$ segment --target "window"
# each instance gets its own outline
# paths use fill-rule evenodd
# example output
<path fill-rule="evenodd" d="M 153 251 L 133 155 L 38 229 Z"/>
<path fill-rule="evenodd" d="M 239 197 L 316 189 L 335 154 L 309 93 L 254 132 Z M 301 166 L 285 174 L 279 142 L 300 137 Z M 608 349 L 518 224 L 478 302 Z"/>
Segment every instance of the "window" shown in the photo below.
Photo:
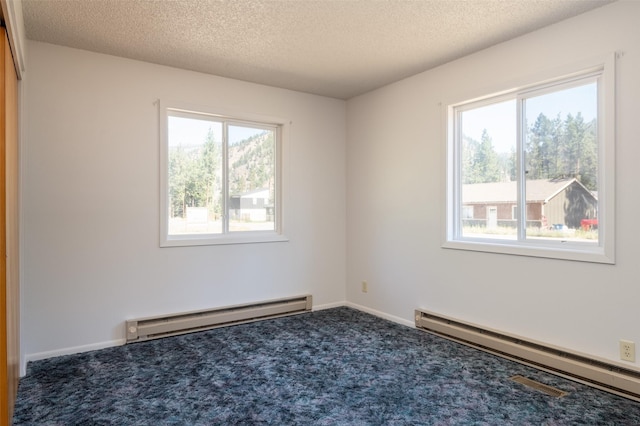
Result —
<path fill-rule="evenodd" d="M 283 241 L 281 225 L 281 191 L 280 154 L 283 136 L 286 126 L 283 120 L 250 116 L 230 116 L 210 111 L 205 108 L 191 108 L 161 103 L 161 246 L 176 246 Z"/>
<path fill-rule="evenodd" d="M 524 86 L 519 89 L 451 105 L 448 109 L 448 187 L 446 239 L 444 247 L 607 263 L 613 263 L 613 172 L 613 67 L 611 59 L 600 65 L 556 79 L 546 79 L 544 83 Z M 476 215 L 468 214 L 472 207 Z"/>
<path fill-rule="evenodd" d="M 474 207 L 471 205 L 465 205 L 467 206 L 462 206 L 462 218 L 465 219 L 473 219 L 474 217 Z"/>

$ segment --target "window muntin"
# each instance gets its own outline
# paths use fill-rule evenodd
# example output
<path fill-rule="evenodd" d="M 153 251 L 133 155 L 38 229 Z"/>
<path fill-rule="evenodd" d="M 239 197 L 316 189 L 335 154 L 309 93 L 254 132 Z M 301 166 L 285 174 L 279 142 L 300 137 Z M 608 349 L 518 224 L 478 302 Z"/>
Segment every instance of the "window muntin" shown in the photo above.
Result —
<path fill-rule="evenodd" d="M 443 247 L 613 263 L 612 229 L 613 167 L 602 167 L 613 162 L 613 126 L 605 127 L 605 116 L 612 124 L 613 110 L 613 90 L 612 77 L 605 79 L 605 70 L 612 64 L 592 68 L 581 74 L 574 73 L 569 77 L 478 100 L 449 106 L 449 162 L 446 240 Z M 474 205 L 475 217 L 465 214 Z"/>
<path fill-rule="evenodd" d="M 279 162 L 284 122 L 267 122 L 215 114 L 211 112 L 161 105 L 164 121 L 162 130 L 161 169 L 161 246 L 200 245 L 276 241 L 287 240 L 281 234 L 281 178 Z"/>

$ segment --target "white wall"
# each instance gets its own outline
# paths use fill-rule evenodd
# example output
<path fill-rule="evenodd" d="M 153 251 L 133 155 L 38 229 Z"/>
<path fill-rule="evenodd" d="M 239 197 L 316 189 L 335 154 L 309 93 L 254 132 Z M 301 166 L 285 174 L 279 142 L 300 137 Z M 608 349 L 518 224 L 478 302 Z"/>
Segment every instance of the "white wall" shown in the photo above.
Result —
<path fill-rule="evenodd" d="M 309 293 L 314 296 L 314 306 L 337 304 L 345 302 L 345 223 L 346 219 L 345 180 L 346 102 L 41 43 L 28 42 L 28 67 L 25 83 L 25 133 L 23 139 L 23 210 L 24 240 L 22 336 L 22 353 L 28 360 L 116 344 L 124 339 L 124 321 L 130 318 L 214 307 Z M 181 248 L 159 248 L 159 138 L 158 107 L 153 103 L 160 98 L 238 110 L 242 112 L 288 118 L 293 122 L 285 174 L 285 230 L 290 242 Z"/>
<path fill-rule="evenodd" d="M 355 305 L 409 322 L 413 320 L 413 310 L 418 307 L 618 362 L 618 340 L 624 338 L 640 344 L 640 252 L 638 170 L 640 155 L 638 123 L 640 91 L 640 2 L 621 1 L 483 51 L 348 101 L 347 108 L 347 300 Z M 617 63 L 616 266 L 441 249 L 443 239 L 445 187 L 445 102 L 463 100 L 495 90 L 508 88 L 509 83 L 528 76 L 537 68 L 548 69 L 616 51 L 625 53 Z M 368 293 L 359 292 L 361 280 L 368 280 Z M 640 356 L 636 362 L 623 364 L 634 368 L 640 367 Z"/>

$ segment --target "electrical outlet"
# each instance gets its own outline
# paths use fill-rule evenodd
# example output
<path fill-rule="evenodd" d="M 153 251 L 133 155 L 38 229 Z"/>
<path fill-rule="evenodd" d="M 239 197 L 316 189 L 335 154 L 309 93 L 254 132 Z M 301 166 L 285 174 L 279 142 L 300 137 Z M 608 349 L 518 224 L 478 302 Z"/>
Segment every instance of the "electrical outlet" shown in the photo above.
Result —
<path fill-rule="evenodd" d="M 631 341 L 624 340 L 620 340 L 620 359 L 627 361 L 635 362 L 635 343 Z"/>
<path fill-rule="evenodd" d="M 368 291 L 368 285 L 367 281 L 362 281 L 361 286 L 361 290 L 363 293 L 367 293 Z"/>

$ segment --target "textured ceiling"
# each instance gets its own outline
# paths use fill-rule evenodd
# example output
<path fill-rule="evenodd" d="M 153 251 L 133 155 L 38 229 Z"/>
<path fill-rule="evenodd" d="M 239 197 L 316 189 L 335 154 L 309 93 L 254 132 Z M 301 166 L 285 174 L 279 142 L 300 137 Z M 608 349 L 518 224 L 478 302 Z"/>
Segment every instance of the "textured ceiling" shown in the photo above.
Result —
<path fill-rule="evenodd" d="M 482 49 L 606 4 L 613 0 L 425 0 L 403 1 L 353 0 L 349 1 L 327 0 L 243 0 L 229 1 L 207 0 L 22 0 L 26 38 L 87 50 L 332 97 L 346 99 Z"/>

